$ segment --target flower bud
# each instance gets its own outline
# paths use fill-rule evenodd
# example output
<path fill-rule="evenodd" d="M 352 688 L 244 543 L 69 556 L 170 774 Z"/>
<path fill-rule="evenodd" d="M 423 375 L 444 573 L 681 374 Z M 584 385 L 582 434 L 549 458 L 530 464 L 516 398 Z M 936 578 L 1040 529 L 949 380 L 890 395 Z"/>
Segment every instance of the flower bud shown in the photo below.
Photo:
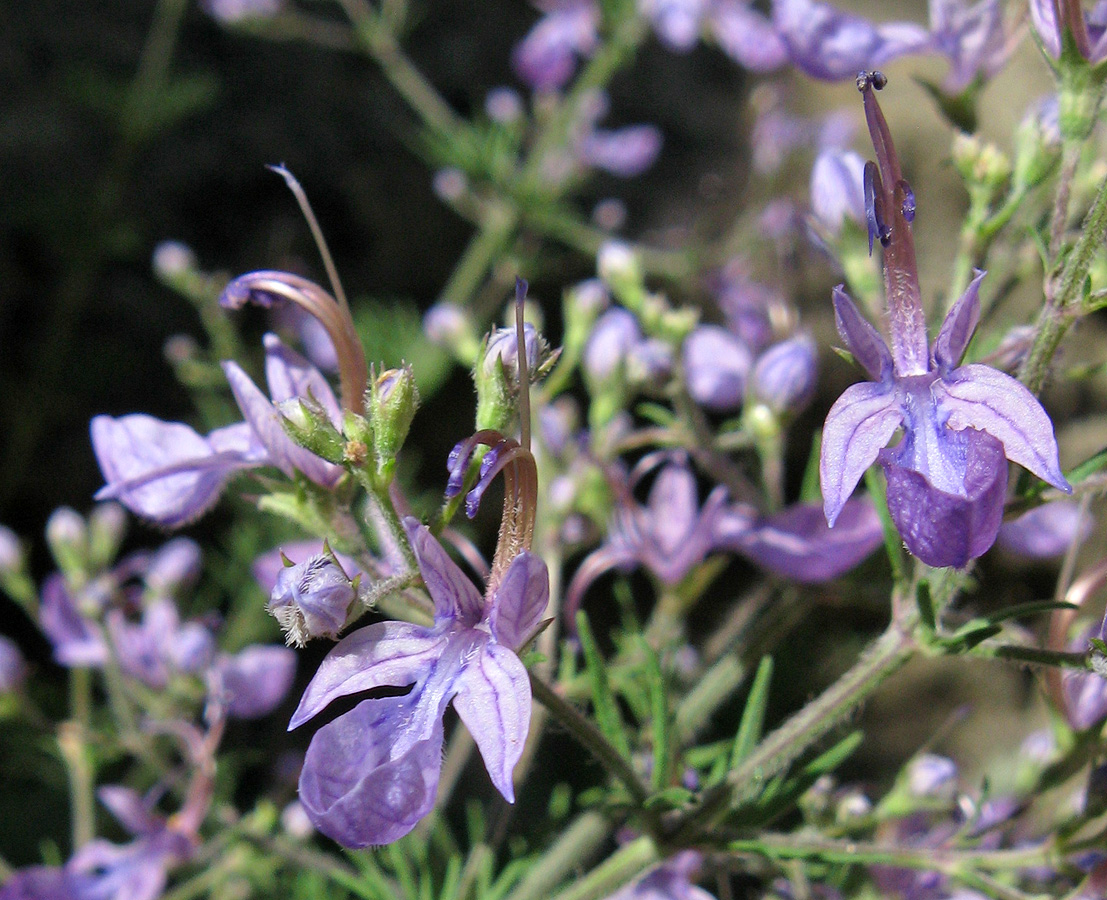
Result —
<path fill-rule="evenodd" d="M 1015 132 L 1013 182 L 1015 191 L 1024 192 L 1040 184 L 1056 166 L 1060 158 L 1062 140 L 1058 117 L 1059 110 L 1056 96 L 1050 96 L 1033 104 Z"/>
<path fill-rule="evenodd" d="M 582 365 L 584 373 L 593 384 L 603 384 L 617 376 L 625 364 L 627 356 L 635 345 L 643 339 L 636 317 L 622 307 L 615 307 L 604 313 L 597 321 L 583 350 Z"/>
<path fill-rule="evenodd" d="M 99 504 L 93 508 L 88 520 L 89 564 L 91 569 L 96 570 L 107 566 L 116 558 L 128 526 L 128 518 L 124 508 L 120 503 L 109 502 Z"/>
<path fill-rule="evenodd" d="M 46 540 L 56 563 L 64 573 L 74 575 L 85 575 L 88 567 L 89 557 L 88 529 L 84 520 L 76 511 L 69 507 L 60 507 L 51 514 L 46 525 Z"/>
<path fill-rule="evenodd" d="M 957 767 L 953 760 L 943 756 L 932 754 L 923 754 L 910 761 L 907 772 L 907 787 L 910 794 L 917 798 L 950 799 L 956 789 Z"/>
<path fill-rule="evenodd" d="M 718 326 L 708 325 L 695 328 L 683 343 L 682 356 L 685 379 L 689 395 L 699 404 L 717 412 L 733 411 L 741 406 L 752 361 L 750 351 L 741 340 L 726 329 Z"/>
<path fill-rule="evenodd" d="M 0 579 L 10 575 L 16 575 L 23 572 L 26 566 L 26 560 L 22 545 L 17 535 L 7 526 L 0 525 Z"/>
<path fill-rule="evenodd" d="M 325 408 L 310 397 L 293 397 L 276 404 L 283 430 L 294 442 L 327 462 L 337 465 L 343 463 L 346 444 L 346 440 L 332 422 Z"/>
<path fill-rule="evenodd" d="M 640 260 L 628 244 L 620 241 L 609 241 L 600 247 L 597 257 L 597 272 L 600 278 L 623 304 L 633 309 L 637 309 L 645 297 L 644 276 Z"/>
<path fill-rule="evenodd" d="M 288 564 L 278 574 L 267 608 L 278 621 L 289 645 L 303 646 L 307 640 L 318 637 L 336 637 L 345 625 L 352 606 L 357 598 L 355 587 L 329 550 L 324 547 L 324 553 L 315 555 L 298 564 Z"/>
<path fill-rule="evenodd" d="M 515 416 L 519 389 L 518 342 L 515 328 L 500 328 L 488 335 L 481 350 L 474 373 L 477 395 L 476 428 L 506 431 Z M 524 327 L 526 362 L 532 384 L 554 361 L 544 340 L 528 322 Z"/>
<path fill-rule="evenodd" d="M 196 542 L 188 538 L 178 537 L 169 541 L 158 550 L 150 561 L 144 577 L 147 588 L 156 595 L 163 596 L 179 593 L 196 582 L 200 574 L 202 562 L 201 550 Z"/>
<path fill-rule="evenodd" d="M 753 397 L 777 415 L 801 410 L 810 399 L 814 391 L 817 375 L 817 357 L 814 343 L 808 335 L 803 334 L 777 344 L 770 348 L 759 357 L 754 366 L 750 383 L 750 390 Z"/>
<path fill-rule="evenodd" d="M 377 472 L 383 484 L 389 483 L 393 477 L 397 456 L 406 438 L 419 403 L 419 396 L 412 367 L 405 366 L 399 369 L 392 369 L 382 372 L 372 383 L 369 400 L 369 412 L 373 433 L 377 464 Z"/>
<path fill-rule="evenodd" d="M 475 361 L 479 351 L 479 343 L 473 324 L 465 312 L 455 304 L 444 302 L 435 305 L 425 314 L 423 322 L 424 332 L 431 343 L 450 350 L 463 364 L 470 365 Z"/>
<path fill-rule="evenodd" d="M 152 258 L 152 266 L 155 276 L 164 282 L 172 283 L 196 270 L 197 260 L 193 251 L 185 243 L 170 240 L 161 242 L 155 247 Z"/>
<path fill-rule="evenodd" d="M 27 666 L 23 656 L 17 645 L 10 639 L 0 635 L 0 694 L 12 693 L 21 687 L 27 675 Z"/>
<path fill-rule="evenodd" d="M 486 96 L 484 105 L 485 113 L 490 120 L 505 125 L 514 124 L 522 118 L 525 112 L 523 100 L 518 91 L 510 87 L 502 86 L 490 90 Z"/>

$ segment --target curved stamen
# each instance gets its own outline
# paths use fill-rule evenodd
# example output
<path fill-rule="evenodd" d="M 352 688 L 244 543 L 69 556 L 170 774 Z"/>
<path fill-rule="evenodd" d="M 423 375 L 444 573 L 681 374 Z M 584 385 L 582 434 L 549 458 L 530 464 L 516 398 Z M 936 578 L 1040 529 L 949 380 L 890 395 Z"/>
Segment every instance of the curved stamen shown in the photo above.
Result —
<path fill-rule="evenodd" d="M 220 305 L 232 309 L 240 309 L 248 303 L 269 307 L 277 300 L 284 300 L 300 306 L 322 324 L 334 344 L 339 365 L 342 404 L 344 408 L 360 415 L 365 412 L 364 397 L 368 383 L 368 371 L 363 350 L 350 314 L 333 297 L 317 284 L 300 276 L 280 271 L 262 270 L 240 276 L 229 283 L 220 298 Z"/>

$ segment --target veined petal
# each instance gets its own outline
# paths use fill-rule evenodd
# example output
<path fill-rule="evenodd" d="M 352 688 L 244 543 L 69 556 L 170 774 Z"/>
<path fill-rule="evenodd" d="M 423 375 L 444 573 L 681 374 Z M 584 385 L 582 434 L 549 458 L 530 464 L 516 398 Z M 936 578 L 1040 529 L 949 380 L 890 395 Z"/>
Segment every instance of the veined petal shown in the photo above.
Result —
<path fill-rule="evenodd" d="M 1055 487 L 1067 493 L 1071 492 L 1071 487 L 1061 472 L 1052 422 L 1035 396 L 1021 383 L 1004 373 L 983 364 L 970 364 L 956 369 L 947 377 L 936 381 L 932 387 L 939 412 L 948 416 L 946 425 L 953 430 L 975 428 L 986 432 L 1002 442 L 1007 458 L 1019 464 Z"/>
<path fill-rule="evenodd" d="M 269 333 L 262 338 L 266 353 L 265 365 L 267 385 L 274 404 L 294 398 L 312 398 L 323 407 L 332 423 L 339 429 L 342 424 L 342 412 L 333 391 L 322 373 L 306 359 L 283 343 L 276 335 Z"/>
<path fill-rule="evenodd" d="M 453 705 L 476 742 L 493 783 L 508 802 L 515 802 L 512 775 L 515 766 L 522 754 L 529 726 L 531 706 L 531 692 L 527 671 L 514 652 L 499 643 L 487 642 L 466 664 L 454 684 L 457 692 L 453 699 Z"/>
<path fill-rule="evenodd" d="M 548 604 L 549 596 L 549 574 L 545 563 L 540 557 L 528 552 L 522 552 L 512 561 L 499 585 L 491 602 L 489 624 L 493 635 L 499 643 L 517 651 L 524 641 L 537 627 Z"/>
<path fill-rule="evenodd" d="M 1061 55 L 1061 39 L 1060 30 L 1057 20 L 1054 0 L 1030 0 L 1029 5 L 1032 25 L 1046 52 L 1055 59 L 1059 59 Z"/>
<path fill-rule="evenodd" d="M 342 467 L 327 462 L 294 442 L 284 430 L 278 410 L 238 365 L 232 361 L 223 361 L 222 367 L 240 411 L 260 442 L 268 452 L 270 462 L 291 478 L 297 469 L 314 483 L 327 487 L 334 485 L 343 473 Z"/>
<path fill-rule="evenodd" d="M 894 390 L 890 385 L 866 382 L 852 385 L 838 399 L 829 412 L 824 426 L 820 463 L 820 479 L 827 522 L 832 526 L 859 480 L 892 436 L 904 417 Z"/>
<path fill-rule="evenodd" d="M 437 705 L 416 694 L 406 696 L 365 701 L 317 731 L 309 745 L 299 783 L 299 798 L 316 829 L 347 847 L 358 848 L 389 843 L 405 835 L 433 808 L 441 766 L 443 731 L 440 708 L 420 708 Z"/>
<path fill-rule="evenodd" d="M 369 625 L 354 632 L 336 644 L 324 660 L 306 689 L 298 707 L 289 724 L 290 731 L 319 713 L 331 702 L 338 697 L 384 686 L 403 687 L 424 677 L 443 653 L 448 637 L 427 628 L 409 623 L 391 621 Z"/>
<path fill-rule="evenodd" d="M 417 560 L 426 587 L 435 604 L 435 620 L 456 619 L 470 627 L 479 622 L 483 614 L 483 601 L 474 584 L 450 558 L 428 529 L 412 517 L 406 517 L 403 523 Z"/>
<path fill-rule="evenodd" d="M 832 297 L 838 331 L 847 348 L 854 357 L 865 369 L 874 381 L 882 381 L 891 374 L 893 367 L 893 359 L 886 343 L 874 326 L 863 317 L 852 300 L 839 285 L 833 290 Z"/>
<path fill-rule="evenodd" d="M 742 540 L 734 548 L 762 567 L 787 578 L 806 583 L 830 580 L 850 570 L 875 550 L 883 541 L 882 526 L 871 501 L 866 498 L 846 501 L 833 527 L 829 527 L 821 509 L 814 504 L 797 504 L 760 520 L 742 536 Z"/>
<path fill-rule="evenodd" d="M 117 499 L 135 514 L 169 528 L 182 526 L 199 517 L 217 501 L 227 479 L 239 469 L 259 465 L 258 455 L 213 447 L 193 429 L 181 423 L 165 422 L 144 414 L 133 414 L 117 418 L 101 415 L 91 419 L 90 428 L 94 452 L 107 483 L 97 494 L 97 499 Z"/>
<path fill-rule="evenodd" d="M 887 497 L 889 512 L 909 551 L 927 565 L 938 567 L 962 567 L 970 560 L 983 554 L 993 544 L 1001 522 L 1007 481 L 1007 466 L 1004 462 L 1002 444 L 984 432 L 969 428 L 959 432 L 947 432 L 944 438 L 946 456 L 962 460 L 960 493 L 952 493 L 935 487 L 922 472 L 908 466 L 912 453 L 908 437 L 899 447 L 879 454 L 888 482 Z"/>
<path fill-rule="evenodd" d="M 960 361 L 966 349 L 978 322 L 980 313 L 979 292 L 979 285 L 986 273 L 981 270 L 975 270 L 975 276 L 963 295 L 955 302 L 946 315 L 935 341 L 932 355 L 938 370 L 944 374 L 950 372 Z"/>

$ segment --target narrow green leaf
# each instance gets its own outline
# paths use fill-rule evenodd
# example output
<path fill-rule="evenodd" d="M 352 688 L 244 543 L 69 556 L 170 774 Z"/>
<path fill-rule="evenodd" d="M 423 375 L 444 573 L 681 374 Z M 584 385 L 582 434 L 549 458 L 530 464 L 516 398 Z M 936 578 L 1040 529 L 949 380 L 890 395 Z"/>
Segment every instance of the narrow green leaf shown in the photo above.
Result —
<path fill-rule="evenodd" d="M 443 876 L 442 888 L 439 894 L 440 900 L 457 900 L 458 893 L 463 865 L 461 857 L 457 855 L 451 855 L 447 860 L 446 869 Z"/>
<path fill-rule="evenodd" d="M 656 652 L 641 636 L 638 641 L 640 649 L 645 658 L 646 686 L 650 704 L 651 732 L 653 747 L 653 763 L 651 775 L 651 787 L 656 791 L 661 791 L 668 785 L 671 759 L 667 695 L 664 679 Z"/>
<path fill-rule="evenodd" d="M 982 617 L 982 621 L 994 624 L 1004 621 L 1035 615 L 1039 613 L 1063 609 L 1076 609 L 1075 605 L 1066 602 L 1044 601 L 1034 601 L 1020 604 Z"/>
<path fill-rule="evenodd" d="M 765 655 L 759 663 L 741 719 L 730 759 L 730 769 L 736 768 L 754 749 L 761 737 L 767 708 L 768 695 L 773 669 L 773 658 Z"/>
<path fill-rule="evenodd" d="M 803 776 L 810 776 L 814 779 L 833 771 L 848 759 L 858 748 L 864 740 L 864 733 L 859 730 L 853 732 L 810 762 L 803 766 L 802 770 Z"/>
<path fill-rule="evenodd" d="M 891 518 L 887 505 L 884 483 L 874 468 L 870 467 L 865 473 L 864 480 L 881 522 L 886 550 L 894 580 L 899 583 L 904 580 L 906 570 L 904 561 L 902 540 Z"/>
<path fill-rule="evenodd" d="M 630 760 L 630 749 L 624 726 L 615 697 L 612 691 L 605 663 L 595 641 L 585 611 L 580 611 L 577 615 L 577 627 L 587 671 L 597 723 L 601 732 L 611 745 L 626 759 Z"/>
<path fill-rule="evenodd" d="M 801 483 L 800 496 L 800 502 L 821 503 L 820 468 L 821 445 L 822 435 L 821 430 L 816 430 L 812 439 L 811 447 Z"/>
<path fill-rule="evenodd" d="M 926 629 L 931 633 L 935 632 L 937 627 L 935 611 L 931 595 L 929 582 L 925 579 L 920 579 L 916 592 L 916 602 L 921 621 Z"/>
<path fill-rule="evenodd" d="M 670 787 L 652 795 L 646 800 L 644 807 L 649 810 L 656 810 L 667 811 L 673 809 L 678 809 L 688 804 L 694 797 L 693 793 L 685 788 L 679 787 Z"/>

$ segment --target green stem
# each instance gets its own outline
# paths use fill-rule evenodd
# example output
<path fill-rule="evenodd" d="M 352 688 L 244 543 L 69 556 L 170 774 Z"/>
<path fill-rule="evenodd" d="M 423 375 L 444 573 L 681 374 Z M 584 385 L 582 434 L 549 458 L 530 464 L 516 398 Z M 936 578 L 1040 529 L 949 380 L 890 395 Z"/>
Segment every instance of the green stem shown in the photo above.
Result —
<path fill-rule="evenodd" d="M 518 226 L 519 218 L 516 211 L 503 204 L 491 204 L 483 210 L 477 232 L 470 241 L 439 296 L 438 301 L 463 306 L 467 304 L 475 293 L 494 262 L 508 244 Z"/>
<path fill-rule="evenodd" d="M 601 864 L 577 881 L 570 887 L 555 896 L 554 900 L 601 900 L 636 878 L 660 860 L 660 852 L 652 838 L 643 836 L 621 848 Z"/>
<path fill-rule="evenodd" d="M 568 732 L 598 760 L 626 789 L 637 806 L 643 804 L 648 796 L 648 791 L 630 764 L 608 741 L 592 722 L 558 694 L 532 671 L 530 677 L 533 695 Z"/>
<path fill-rule="evenodd" d="M 467 127 L 465 121 L 458 116 L 402 51 L 389 24 L 376 14 L 366 0 L 338 0 L 353 26 L 360 46 L 377 64 L 394 88 L 430 129 L 447 138 L 455 135 Z"/>
<path fill-rule="evenodd" d="M 755 838 L 728 842 L 727 850 L 744 855 L 752 854 L 776 860 L 805 860 L 839 864 L 883 865 L 931 871 L 938 870 L 955 877 L 968 870 L 1013 871 L 1039 866 L 1054 866 L 1059 862 L 1057 853 L 1049 846 L 994 850 L 972 849 L 962 850 L 892 846 L 860 841 L 815 837 L 808 835 L 762 834 Z"/>
<path fill-rule="evenodd" d="M 774 777 L 782 773 L 812 746 L 852 714 L 853 710 L 890 676 L 909 660 L 916 650 L 911 633 L 915 623 L 914 611 L 906 605 L 902 620 L 896 621 L 864 652 L 855 665 L 832 685 L 767 736 L 739 766 L 731 771 L 723 782 L 705 792 L 699 804 L 676 823 L 673 833 L 676 843 L 690 843 L 701 828 L 717 820 L 731 808 L 751 799 Z"/>
<path fill-rule="evenodd" d="M 70 671 L 70 708 L 71 720 L 60 724 L 57 737 L 59 748 L 66 764 L 69 780 L 72 823 L 71 828 L 73 848 L 77 850 L 95 838 L 95 805 L 94 801 L 95 779 L 88 749 L 88 731 L 91 715 L 91 673 L 89 669 L 79 667 Z"/>
<path fill-rule="evenodd" d="M 588 859 L 610 834 L 611 824 L 602 816 L 592 810 L 582 814 L 565 829 L 553 845 L 544 852 L 537 862 L 505 900 L 546 900 L 552 890 L 570 874 L 579 870 L 583 861 Z"/>
<path fill-rule="evenodd" d="M 1055 289 L 1050 285 L 1047 289 L 1046 303 L 1039 317 L 1035 341 L 1019 374 L 1020 378 L 1035 394 L 1041 391 L 1051 361 L 1061 341 L 1080 312 L 1080 301 L 1084 283 L 1093 259 L 1102 246 L 1107 232 L 1107 178 L 1098 189 L 1095 199 L 1084 221 L 1079 238 L 1066 259 Z"/>

